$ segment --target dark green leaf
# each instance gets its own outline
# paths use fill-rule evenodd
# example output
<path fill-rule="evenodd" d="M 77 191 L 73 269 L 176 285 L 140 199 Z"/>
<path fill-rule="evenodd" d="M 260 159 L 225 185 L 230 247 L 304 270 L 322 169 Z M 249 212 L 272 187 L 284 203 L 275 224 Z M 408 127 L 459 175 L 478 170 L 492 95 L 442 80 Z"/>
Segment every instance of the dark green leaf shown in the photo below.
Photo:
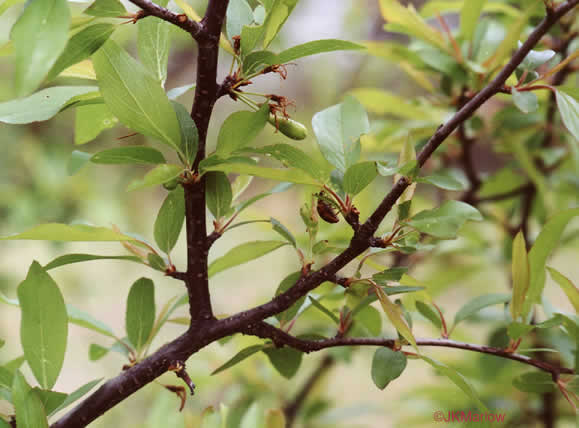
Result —
<path fill-rule="evenodd" d="M 36 379 L 43 388 L 50 389 L 55 384 L 63 364 L 67 344 L 68 326 L 67 310 L 62 296 L 56 283 L 37 262 L 33 262 L 26 278 L 18 287 L 18 296 L 22 313 L 20 330 L 21 342 L 25 357 Z"/>
<path fill-rule="evenodd" d="M 281 241 L 254 241 L 250 242 L 247 242 L 231 249 L 230 251 L 223 256 L 213 261 L 209 266 L 209 275 L 210 277 L 229 268 L 237 266 L 258 258 L 275 250 L 287 244 L 287 242 Z"/>
<path fill-rule="evenodd" d="M 224 121 L 219 132 L 217 144 L 216 153 L 221 156 L 227 156 L 233 152 L 246 146 L 251 143 L 254 138 L 259 134 L 266 124 L 269 114 L 269 109 L 267 103 L 257 112 L 243 111 L 239 111 L 232 114 Z"/>
<path fill-rule="evenodd" d="M 135 256 L 106 256 L 86 254 L 69 254 L 67 255 L 61 256 L 53 260 L 44 266 L 44 269 L 47 271 L 59 267 L 66 265 L 71 264 L 88 261 L 99 260 L 122 260 L 131 261 L 139 263 L 143 263 L 141 259 Z"/>
<path fill-rule="evenodd" d="M 544 372 L 534 372 L 536 371 L 524 373 L 513 380 L 513 385 L 521 391 L 535 393 L 547 393 L 555 390 L 555 384 L 553 381 L 551 374 Z"/>
<path fill-rule="evenodd" d="M 159 211 L 154 226 L 154 235 L 156 243 L 162 251 L 168 254 L 174 247 L 178 239 L 184 222 L 185 214 L 185 206 L 184 191 L 182 186 L 178 186 L 177 188 L 168 194 Z"/>
<path fill-rule="evenodd" d="M 478 296 L 462 306 L 460 310 L 456 314 L 454 320 L 454 327 L 460 322 L 470 317 L 486 307 L 499 304 L 503 304 L 509 302 L 511 298 L 511 296 L 507 294 L 488 294 L 486 295 Z"/>
<path fill-rule="evenodd" d="M 232 358 L 224 364 L 212 372 L 211 375 L 214 375 L 231 367 L 239 363 L 245 359 L 256 353 L 260 351 L 264 348 L 264 345 L 254 345 L 249 347 L 245 348 L 238 353 Z"/>
<path fill-rule="evenodd" d="M 518 322 L 514 322 L 508 325 L 507 332 L 508 336 L 513 340 L 517 340 L 531 332 L 536 326 Z"/>
<path fill-rule="evenodd" d="M 137 46 L 139 58 L 141 62 L 150 73 L 163 85 L 167 76 L 167 69 L 170 41 L 171 24 L 155 17 L 147 17 L 138 21 L 138 39 Z M 168 0 L 159 0 L 155 3 L 166 8 Z"/>
<path fill-rule="evenodd" d="M 443 239 L 453 239 L 462 225 L 468 220 L 477 221 L 481 221 L 482 217 L 479 211 L 470 205 L 459 201 L 447 201 L 440 207 L 429 210 L 422 211 L 412 217 L 407 223 L 410 226 L 421 232 Z"/>
<path fill-rule="evenodd" d="M 343 188 L 345 192 L 351 195 L 356 195 L 359 193 L 375 179 L 378 174 L 375 162 L 362 162 L 350 166 L 345 172 L 343 180 Z"/>
<path fill-rule="evenodd" d="M 147 256 L 147 260 L 151 268 L 163 272 L 165 272 L 167 268 L 167 264 L 164 259 L 160 255 L 153 253 L 149 253 Z"/>
<path fill-rule="evenodd" d="M 129 14 L 119 0 L 95 0 L 89 7 L 83 11 L 84 14 L 97 17 L 117 17 Z"/>
<path fill-rule="evenodd" d="M 198 145 L 198 133 L 196 125 L 189 113 L 184 106 L 176 102 L 171 102 L 176 113 L 179 122 L 181 133 L 181 145 L 180 149 L 185 161 L 188 165 L 192 164 L 197 153 Z"/>
<path fill-rule="evenodd" d="M 362 50 L 366 48 L 361 45 L 347 41 L 332 39 L 326 39 L 322 40 L 317 40 L 298 45 L 283 51 L 277 55 L 276 63 L 282 64 L 290 62 L 300 58 L 326 52 L 349 50 Z"/>
<path fill-rule="evenodd" d="M 441 328 L 442 325 L 440 317 L 437 311 L 435 310 L 429 305 L 420 301 L 416 301 L 416 308 L 420 314 L 424 316 L 428 320 L 437 328 Z"/>
<path fill-rule="evenodd" d="M 129 340 L 137 350 L 141 350 L 152 330 L 155 318 L 155 310 L 154 285 L 153 281 L 147 278 L 139 278 L 131 287 L 127 300 L 126 319 L 126 329 Z"/>
<path fill-rule="evenodd" d="M 233 196 L 230 182 L 225 173 L 221 172 L 210 172 L 206 174 L 206 192 L 207 206 L 210 211 L 217 220 L 225 216 L 230 210 Z"/>
<path fill-rule="evenodd" d="M 407 363 L 406 355 L 402 352 L 398 351 L 396 352 L 387 347 L 383 347 L 376 350 L 373 357 L 371 372 L 372 380 L 377 387 L 382 390 L 393 380 L 399 377 L 406 367 Z"/>
<path fill-rule="evenodd" d="M 297 372 L 301 364 L 303 353 L 293 348 L 286 347 L 280 348 L 271 348 L 267 347 L 262 350 L 267 356 L 272 364 L 279 373 L 287 379 L 291 379 Z"/>
<path fill-rule="evenodd" d="M 379 284 L 384 285 L 388 282 L 395 281 L 399 281 L 406 272 L 407 272 L 408 268 L 406 267 L 396 267 L 394 268 L 390 268 L 381 272 L 379 272 L 373 275 L 372 279 Z"/>
<path fill-rule="evenodd" d="M 94 163 L 101 164 L 162 164 L 166 162 L 165 158 L 161 152 L 153 148 L 144 146 L 127 146 L 125 147 L 118 147 L 104 150 L 93 155 L 90 160 Z"/>
<path fill-rule="evenodd" d="M 51 80 L 58 76 L 58 74 L 67 68 L 84 60 L 89 58 L 93 54 L 106 42 L 115 30 L 115 25 L 106 23 L 99 23 L 87 27 L 83 29 L 70 38 L 64 50 L 48 73 L 47 80 Z"/>
<path fill-rule="evenodd" d="M 0 103 L 0 122 L 12 124 L 23 124 L 47 120 L 55 116 L 70 100 L 79 95 L 84 94 L 91 93 L 98 90 L 98 87 L 88 86 L 55 86 L 57 87 L 46 88 L 27 97 Z"/>
<path fill-rule="evenodd" d="M 315 114 L 312 120 L 313 129 L 324 157 L 333 165 L 341 171 L 344 172 L 357 161 L 360 155 L 360 146 L 359 137 L 369 131 L 369 121 L 366 112 L 360 103 L 352 97 L 348 96 L 343 103 L 336 105 Z"/>
<path fill-rule="evenodd" d="M 15 79 L 16 93 L 20 96 L 28 94 L 38 87 L 54 64 L 66 45 L 70 18 L 70 11 L 66 0 L 44 0 L 30 2 L 12 28 L 10 35 L 14 47 L 15 57 Z"/>
<path fill-rule="evenodd" d="M 123 124 L 137 132 L 154 137 L 178 150 L 181 143 L 180 129 L 176 114 L 163 89 L 155 78 L 139 63 L 113 41 L 109 39 L 93 57 L 93 62 L 102 95 L 107 105 L 111 111 Z"/>

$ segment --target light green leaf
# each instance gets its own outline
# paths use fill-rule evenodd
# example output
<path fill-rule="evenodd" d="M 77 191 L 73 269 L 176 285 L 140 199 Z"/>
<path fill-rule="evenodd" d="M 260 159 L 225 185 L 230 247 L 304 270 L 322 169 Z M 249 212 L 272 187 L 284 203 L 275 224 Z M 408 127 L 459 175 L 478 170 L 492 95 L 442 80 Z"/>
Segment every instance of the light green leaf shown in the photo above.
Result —
<path fill-rule="evenodd" d="M 127 336 L 132 345 L 139 351 L 146 342 L 152 330 L 155 319 L 155 312 L 154 285 L 153 281 L 147 278 L 140 278 L 132 284 L 127 300 L 126 315 L 125 320 Z"/>
<path fill-rule="evenodd" d="M 555 215 L 548 221 L 535 241 L 529 253 L 530 277 L 530 284 L 522 313 L 524 320 L 529 313 L 533 304 L 540 303 L 545 281 L 545 268 L 547 260 L 550 254 L 559 243 L 564 230 L 566 226 L 574 217 L 579 216 L 579 208 L 575 208 L 561 211 Z"/>
<path fill-rule="evenodd" d="M 443 174 L 433 174 L 433 175 L 422 177 L 418 177 L 414 180 L 417 182 L 428 183 L 445 190 L 456 191 L 464 190 L 465 188 L 464 184 L 459 181 L 451 175 Z"/>
<path fill-rule="evenodd" d="M 206 174 L 206 191 L 207 207 L 216 219 L 219 219 L 225 216 L 230 210 L 233 196 L 230 182 L 225 173 L 221 172 L 210 172 Z"/>
<path fill-rule="evenodd" d="M 94 318 L 89 314 L 71 305 L 66 305 L 68 316 L 68 321 L 71 323 L 79 326 L 99 333 L 108 337 L 116 338 L 112 330 L 109 326 L 98 320 Z"/>
<path fill-rule="evenodd" d="M 256 353 L 260 351 L 264 348 L 264 345 L 254 345 L 243 349 L 239 352 L 232 358 L 224 364 L 212 372 L 211 375 L 214 375 L 231 367 L 239 363 L 245 359 Z"/>
<path fill-rule="evenodd" d="M 192 84 L 188 84 L 181 86 L 170 89 L 172 90 L 167 91 L 167 95 L 170 100 L 175 100 L 189 91 L 196 88 L 196 84 L 194 83 L 190 83 Z"/>
<path fill-rule="evenodd" d="M 171 24 L 156 17 L 147 17 L 138 21 L 138 37 L 137 46 L 139 58 L 141 62 L 144 66 L 163 86 L 167 76 L 167 68 L 170 43 L 170 36 Z M 155 1 L 159 6 L 166 7 L 168 2 L 167 0 Z"/>
<path fill-rule="evenodd" d="M 178 186 L 177 188 L 168 194 L 159 211 L 154 226 L 154 235 L 156 243 L 162 251 L 168 254 L 174 247 L 179 237 L 184 222 L 185 214 L 185 206 L 184 191 L 182 186 Z"/>
<path fill-rule="evenodd" d="M 75 150 L 71 152 L 69 160 L 68 160 L 66 169 L 69 176 L 73 176 L 85 166 L 90 160 L 92 154 L 81 151 Z"/>
<path fill-rule="evenodd" d="M 67 407 L 73 403 L 81 398 L 91 390 L 99 383 L 102 381 L 102 377 L 101 379 L 96 379 L 85 384 L 80 387 L 68 395 L 60 405 L 55 409 L 53 413 L 55 413 Z"/>
<path fill-rule="evenodd" d="M 560 90 L 555 91 L 558 108 L 561 115 L 561 118 L 566 127 L 575 139 L 575 143 L 578 144 L 579 140 L 579 104 L 575 98 L 569 94 Z"/>
<path fill-rule="evenodd" d="M 231 0 L 229 3 L 226 14 L 226 31 L 229 38 L 230 39 L 241 34 L 243 26 L 249 25 L 253 23 L 254 18 L 252 9 L 249 5 L 246 0 Z"/>
<path fill-rule="evenodd" d="M 361 149 L 359 140 L 361 135 L 368 133 L 369 129 L 369 120 L 366 112 L 360 103 L 348 95 L 341 104 L 335 105 L 315 114 L 312 120 L 313 129 L 324 157 L 333 165 L 343 172 L 344 172 L 359 159 Z"/>
<path fill-rule="evenodd" d="M 74 86 L 65 86 L 46 88 L 27 97 L 0 103 L 0 122 L 12 124 L 25 124 L 34 122 L 47 120 L 55 116 L 70 100 L 79 95 L 93 92 L 98 90 L 98 87 Z"/>
<path fill-rule="evenodd" d="M 547 269 L 552 278 L 553 278 L 565 293 L 573 306 L 576 312 L 579 312 L 579 289 L 573 283 L 570 279 L 565 276 L 555 269 L 547 266 Z"/>
<path fill-rule="evenodd" d="M 387 295 L 381 287 L 375 285 L 374 289 L 383 309 L 391 323 L 392 323 L 400 335 L 405 339 L 418 351 L 416 341 L 409 326 L 404 318 L 401 308 L 396 304 L 390 301 Z"/>
<path fill-rule="evenodd" d="M 334 313 L 324 306 L 316 299 L 313 296 L 309 295 L 308 297 L 311 303 L 311 305 L 329 318 L 335 323 L 338 325 L 340 324 L 340 320 L 338 318 Z M 362 312 L 365 308 L 361 308 L 358 312 L 358 314 Z"/>
<path fill-rule="evenodd" d="M 377 349 L 374 354 L 372 362 L 371 374 L 373 382 L 378 388 L 382 390 L 393 380 L 399 377 L 407 366 L 407 360 L 406 356 L 403 352 L 397 351 L 396 352 L 391 349 L 386 347 L 382 347 Z"/>
<path fill-rule="evenodd" d="M 117 147 L 110 149 L 104 150 L 93 155 L 90 160 L 91 162 L 99 164 L 162 164 L 166 162 L 165 158 L 161 152 L 153 148 L 144 146 L 127 146 L 123 147 Z"/>
<path fill-rule="evenodd" d="M 291 379 L 297 372 L 301 364 L 303 354 L 301 351 L 288 347 L 279 348 L 265 347 L 263 350 L 272 364 L 278 372 L 287 379 Z"/>
<path fill-rule="evenodd" d="M 44 412 L 49 416 L 53 414 L 54 412 L 66 398 L 68 394 L 55 391 L 47 390 L 36 387 L 32 389 L 39 397 L 43 406 Z"/>
<path fill-rule="evenodd" d="M 49 389 L 53 387 L 57 379 L 63 364 L 67 344 L 68 326 L 67 310 L 61 293 L 56 283 L 37 262 L 33 262 L 26 278 L 18 287 L 18 296 L 22 313 L 20 331 L 21 343 L 27 362 L 40 385 L 44 388 Z"/>
<path fill-rule="evenodd" d="M 407 224 L 419 231 L 442 239 L 452 239 L 456 237 L 458 231 L 467 220 L 477 221 L 481 221 L 482 217 L 479 211 L 470 205 L 459 201 L 447 201 L 440 207 L 429 210 L 424 210 L 413 216 Z"/>
<path fill-rule="evenodd" d="M 541 51 L 531 50 L 519 66 L 523 70 L 533 71 L 542 65 L 548 62 L 554 57 L 556 53 L 552 50 L 547 50 Z M 519 41 L 519 49 L 521 45 L 522 45 Z"/>
<path fill-rule="evenodd" d="M 86 254 L 69 254 L 62 256 L 58 257 L 47 264 L 43 267 L 47 271 L 59 267 L 66 265 L 71 264 L 88 261 L 99 260 L 120 260 L 131 261 L 139 263 L 143 263 L 141 259 L 135 256 L 106 256 Z"/>
<path fill-rule="evenodd" d="M 65 47 L 68 37 L 68 29 L 70 21 L 70 11 L 66 0 L 44 0 L 40 1 L 31 1 L 27 6 L 12 28 L 10 35 L 14 47 L 15 59 L 15 81 L 16 93 L 20 96 L 28 94 L 39 86 Z"/>
<path fill-rule="evenodd" d="M 531 113 L 537 111 L 539 107 L 537 95 L 531 91 L 519 92 L 513 86 L 512 91 L 513 101 L 514 103 L 520 111 L 526 114 Z"/>
<path fill-rule="evenodd" d="M 279 234 L 290 243 L 293 247 L 297 248 L 297 243 L 296 239 L 286 226 L 285 226 L 280 222 L 274 218 L 270 216 L 270 222 L 272 225 L 273 230 L 277 232 Z"/>
<path fill-rule="evenodd" d="M 404 274 L 408 271 L 408 267 L 393 267 L 395 268 L 390 268 L 372 275 L 372 279 L 380 285 L 384 285 L 389 282 L 394 281 L 400 281 Z"/>
<path fill-rule="evenodd" d="M 463 305 L 456 314 L 454 320 L 453 325 L 454 323 L 453 329 L 459 323 L 468 318 L 472 316 L 481 310 L 489 306 L 506 303 L 510 301 L 511 296 L 506 294 L 487 294 L 475 298 Z"/>
<path fill-rule="evenodd" d="M 16 414 L 16 422 L 19 427 L 34 428 L 47 428 L 49 427 L 45 410 L 39 396 L 30 386 L 26 381 L 20 370 L 16 370 L 12 387 L 12 398 Z"/>
<path fill-rule="evenodd" d="M 269 114 L 269 109 L 267 103 L 256 112 L 244 111 L 239 111 L 232 114 L 224 121 L 219 132 L 216 151 L 217 154 L 225 157 L 233 152 L 246 146 L 251 143 L 254 138 L 259 134 L 266 124 Z"/>
<path fill-rule="evenodd" d="M 89 58 L 92 55 L 106 42 L 113 33 L 116 27 L 112 24 L 104 23 L 97 23 L 83 29 L 70 38 L 64 50 L 50 70 L 47 77 L 48 82 L 59 75 L 59 73 L 71 66 Z"/>
<path fill-rule="evenodd" d="M 488 409 L 478 396 L 474 388 L 464 376 L 452 368 L 447 366 L 442 363 L 420 354 L 420 357 L 442 374 L 446 376 L 468 396 L 472 400 L 476 403 L 479 410 L 488 412 Z"/>
<path fill-rule="evenodd" d="M 134 238 L 114 231 L 108 228 L 77 224 L 78 225 L 69 225 L 54 223 L 49 223 L 34 227 L 22 233 L 4 237 L 0 237 L 0 240 L 40 240 L 63 241 L 127 241 L 134 240 Z"/>
<path fill-rule="evenodd" d="M 96 138 L 102 131 L 113 127 L 118 123 L 118 119 L 113 115 L 105 104 L 96 104 L 92 105 L 79 106 L 75 110 L 75 139 L 74 143 L 77 145 L 81 145 L 89 142 Z"/>
<path fill-rule="evenodd" d="M 181 142 L 180 151 L 184 158 L 185 162 L 189 165 L 193 164 L 198 148 L 198 133 L 196 125 L 189 113 L 184 106 L 176 102 L 171 102 L 176 113 L 179 122 L 181 133 Z"/>
<path fill-rule="evenodd" d="M 297 4 L 299 0 L 275 0 L 270 9 L 268 9 L 266 19 L 263 25 L 264 32 L 263 49 L 268 47 L 282 27 Z"/>
<path fill-rule="evenodd" d="M 1 16 L 10 8 L 15 5 L 26 2 L 24 1 L 26 0 L 4 0 L 2 4 L 0 6 L 0 16 Z"/>
<path fill-rule="evenodd" d="M 282 409 L 269 409 L 266 414 L 265 425 L 266 428 L 286 428 L 286 420 L 285 415 Z"/>
<path fill-rule="evenodd" d="M 209 277 L 211 277 L 218 273 L 230 268 L 240 265 L 263 256 L 287 244 L 287 242 L 281 241 L 250 241 L 252 242 L 247 242 L 233 248 L 223 256 L 218 258 L 211 263 L 209 267 Z"/>
<path fill-rule="evenodd" d="M 480 17 L 481 13 L 486 2 L 486 0 L 472 0 L 464 2 L 460 12 L 460 32 L 463 39 L 471 41 L 475 32 L 476 27 Z"/>
<path fill-rule="evenodd" d="M 302 305 L 305 300 L 305 296 L 303 296 L 289 308 L 284 311 L 280 313 L 275 315 L 278 320 L 282 323 L 288 322 L 294 319 Z M 282 293 L 286 291 L 290 288 L 299 280 L 301 276 L 301 272 L 294 272 L 285 277 L 280 283 L 276 291 L 275 296 L 277 296 Z"/>
<path fill-rule="evenodd" d="M 315 179 L 301 170 L 297 169 L 284 169 L 270 168 L 244 163 L 220 163 L 222 164 L 213 165 L 202 168 L 207 171 L 222 171 L 226 173 L 232 173 L 255 176 L 282 182 L 288 182 L 302 184 L 317 185 L 321 184 Z"/>
<path fill-rule="evenodd" d="M 544 372 L 539 372 L 536 371 L 532 372 L 527 372 L 519 376 L 513 380 L 513 386 L 514 386 L 521 391 L 542 394 L 554 391 L 556 386 L 552 378 L 551 374 Z"/>
<path fill-rule="evenodd" d="M 357 195 L 359 193 L 365 188 L 375 179 L 378 174 L 375 162 L 362 162 L 350 166 L 345 172 L 342 185 L 345 192 L 353 196 Z"/>
<path fill-rule="evenodd" d="M 521 314 L 524 302 L 529 286 L 529 264 L 524 235 L 520 230 L 514 238 L 512 249 L 512 264 L 511 273 L 512 271 L 513 294 L 510 307 L 511 313 L 513 320 L 517 320 Z"/>
<path fill-rule="evenodd" d="M 128 185 L 127 190 L 128 191 L 138 190 L 147 187 L 159 185 L 170 182 L 179 176 L 183 170 L 183 168 L 172 164 L 161 164 L 156 167 L 147 173 L 143 179 L 138 179 L 133 181 Z"/>
<path fill-rule="evenodd" d="M 165 92 L 156 79 L 140 64 L 123 49 L 113 41 L 109 39 L 93 57 L 93 63 L 101 91 L 107 105 L 111 111 L 123 124 L 137 132 L 154 137 L 178 150 L 181 143 L 180 129 L 176 114 Z"/>
<path fill-rule="evenodd" d="M 89 7 L 83 11 L 84 14 L 97 17 L 117 17 L 129 14 L 119 0 L 95 0 Z"/>
<path fill-rule="evenodd" d="M 298 45 L 283 51 L 277 55 L 274 63 L 282 64 L 290 62 L 300 58 L 327 52 L 350 50 L 365 50 L 364 46 L 352 42 L 335 39 L 325 39 L 323 40 L 317 40 Z"/>

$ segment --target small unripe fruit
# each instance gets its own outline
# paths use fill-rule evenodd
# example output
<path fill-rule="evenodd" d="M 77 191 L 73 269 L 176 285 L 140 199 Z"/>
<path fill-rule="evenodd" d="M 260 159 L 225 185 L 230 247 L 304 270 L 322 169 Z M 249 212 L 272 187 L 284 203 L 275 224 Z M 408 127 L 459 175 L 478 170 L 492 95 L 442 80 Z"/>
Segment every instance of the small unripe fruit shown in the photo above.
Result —
<path fill-rule="evenodd" d="M 178 178 L 175 178 L 165 183 L 163 183 L 163 187 L 167 190 L 171 191 L 175 189 L 177 186 L 179 182 Z"/>
<path fill-rule="evenodd" d="M 290 118 L 286 118 L 282 116 L 277 116 L 277 117 L 270 113 L 268 120 L 271 125 L 272 125 L 283 134 L 288 137 L 295 140 L 302 140 L 306 138 L 308 133 L 306 127 L 302 124 Z"/>

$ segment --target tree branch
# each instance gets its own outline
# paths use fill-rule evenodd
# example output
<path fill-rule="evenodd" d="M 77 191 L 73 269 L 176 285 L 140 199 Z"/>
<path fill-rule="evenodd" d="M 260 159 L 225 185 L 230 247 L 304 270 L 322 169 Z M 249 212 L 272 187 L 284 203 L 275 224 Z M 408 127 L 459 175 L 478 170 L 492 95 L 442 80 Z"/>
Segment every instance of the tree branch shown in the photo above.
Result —
<path fill-rule="evenodd" d="M 177 14 L 148 0 L 128 0 L 132 3 L 139 7 L 145 12 L 145 16 L 153 16 L 171 23 L 189 33 L 196 41 L 200 36 L 203 28 L 197 23 L 193 21 L 183 14 Z"/>

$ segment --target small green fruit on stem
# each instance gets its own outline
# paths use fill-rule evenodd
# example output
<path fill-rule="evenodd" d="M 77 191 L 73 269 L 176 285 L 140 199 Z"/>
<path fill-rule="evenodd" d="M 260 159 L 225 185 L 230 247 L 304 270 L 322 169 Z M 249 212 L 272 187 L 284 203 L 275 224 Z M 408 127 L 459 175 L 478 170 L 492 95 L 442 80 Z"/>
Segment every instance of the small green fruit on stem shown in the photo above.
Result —
<path fill-rule="evenodd" d="M 277 117 L 270 113 L 268 120 L 268 122 L 272 125 L 283 134 L 288 137 L 295 140 L 304 140 L 307 136 L 307 128 L 302 124 L 290 118 L 286 118 L 282 116 L 277 116 Z"/>

